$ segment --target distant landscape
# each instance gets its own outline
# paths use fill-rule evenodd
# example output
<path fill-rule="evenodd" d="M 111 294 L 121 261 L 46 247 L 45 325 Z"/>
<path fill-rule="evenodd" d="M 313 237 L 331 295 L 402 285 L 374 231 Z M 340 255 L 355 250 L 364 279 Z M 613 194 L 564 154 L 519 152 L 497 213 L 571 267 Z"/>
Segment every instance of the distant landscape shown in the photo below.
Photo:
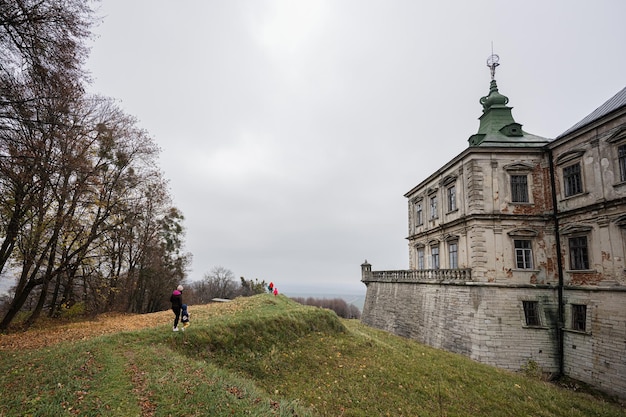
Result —
<path fill-rule="evenodd" d="M 337 293 L 327 292 L 329 293 L 320 292 L 316 293 L 312 292 L 289 292 L 284 295 L 293 298 L 301 297 L 304 298 L 309 298 L 307 297 L 327 299 L 340 298 L 344 300 L 349 304 L 352 304 L 358 308 L 360 312 L 363 312 L 364 302 L 365 304 L 365 291 L 361 294 L 351 293 Z"/>

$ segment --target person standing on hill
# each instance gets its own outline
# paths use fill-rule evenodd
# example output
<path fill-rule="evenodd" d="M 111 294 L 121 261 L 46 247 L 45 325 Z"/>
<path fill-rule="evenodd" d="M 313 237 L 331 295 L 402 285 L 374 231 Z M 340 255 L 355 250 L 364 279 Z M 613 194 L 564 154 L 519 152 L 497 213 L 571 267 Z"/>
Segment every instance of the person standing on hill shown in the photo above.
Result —
<path fill-rule="evenodd" d="M 172 307 L 172 311 L 174 312 L 175 316 L 174 322 L 173 331 L 179 331 L 178 326 L 179 319 L 183 302 L 182 301 L 182 295 L 183 287 L 182 285 L 178 285 L 177 289 L 173 291 L 172 296 L 171 294 L 170 300 Z"/>

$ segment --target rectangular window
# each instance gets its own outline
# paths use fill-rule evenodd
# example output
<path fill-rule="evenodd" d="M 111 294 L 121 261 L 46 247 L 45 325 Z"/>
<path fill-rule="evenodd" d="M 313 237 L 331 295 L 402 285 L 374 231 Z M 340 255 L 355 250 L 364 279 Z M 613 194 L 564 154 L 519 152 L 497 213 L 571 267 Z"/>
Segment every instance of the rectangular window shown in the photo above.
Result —
<path fill-rule="evenodd" d="M 626 179 L 626 145 L 621 145 L 618 149 L 619 164 L 620 174 L 620 180 L 625 183 Z"/>
<path fill-rule="evenodd" d="M 440 247 L 434 246 L 432 247 L 431 248 L 431 259 L 432 269 L 439 269 L 440 265 L 439 258 L 439 248 Z"/>
<path fill-rule="evenodd" d="M 449 212 L 453 211 L 457 209 L 456 198 L 456 186 L 452 186 L 448 188 L 447 187 L 448 206 L 448 210 Z"/>
<path fill-rule="evenodd" d="M 437 209 L 437 196 L 433 196 L 431 197 L 430 198 L 430 218 L 433 219 L 438 218 Z"/>
<path fill-rule="evenodd" d="M 421 270 L 425 269 L 425 257 L 424 248 L 418 248 L 417 251 L 417 269 Z"/>
<path fill-rule="evenodd" d="M 514 240 L 515 253 L 516 261 L 516 269 L 533 269 L 532 254 L 532 248 L 530 240 Z"/>
<path fill-rule="evenodd" d="M 422 203 L 420 202 L 415 204 L 415 213 L 416 217 L 415 222 L 416 225 L 422 225 L 423 223 L 423 216 Z"/>
<path fill-rule="evenodd" d="M 452 269 L 458 268 L 458 243 L 456 242 L 452 242 L 454 243 L 449 243 L 449 267 Z"/>
<path fill-rule="evenodd" d="M 569 238 L 570 267 L 571 270 L 588 270 L 589 268 L 588 249 L 586 236 L 581 236 L 577 237 Z"/>
<path fill-rule="evenodd" d="M 582 187 L 581 167 L 579 163 L 563 168 L 564 191 L 566 197 L 572 196 L 583 192 Z"/>
<path fill-rule="evenodd" d="M 579 331 L 586 331 L 586 314 L 587 306 L 579 304 L 572 304 L 571 308 L 572 318 L 572 329 Z"/>
<path fill-rule="evenodd" d="M 538 301 L 523 301 L 523 306 L 525 317 L 525 321 L 527 326 L 540 326 L 541 324 L 539 314 Z"/>
<path fill-rule="evenodd" d="M 528 191 L 527 179 L 527 175 L 511 175 L 510 179 L 511 183 L 511 201 L 517 203 L 525 203 L 529 202 Z"/>

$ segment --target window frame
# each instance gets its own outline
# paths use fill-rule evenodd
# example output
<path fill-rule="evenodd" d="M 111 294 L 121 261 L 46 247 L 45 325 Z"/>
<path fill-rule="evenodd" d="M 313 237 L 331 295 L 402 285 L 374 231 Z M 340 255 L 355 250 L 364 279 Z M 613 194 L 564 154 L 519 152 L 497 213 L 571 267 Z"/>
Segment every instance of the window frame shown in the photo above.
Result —
<path fill-rule="evenodd" d="M 419 247 L 417 248 L 416 249 L 416 261 L 417 265 L 416 266 L 418 270 L 424 270 L 425 268 L 425 247 Z"/>
<path fill-rule="evenodd" d="M 574 163 L 562 167 L 563 191 L 565 197 L 571 197 L 585 193 L 584 192 L 582 169 L 582 166 L 579 160 Z"/>
<path fill-rule="evenodd" d="M 620 182 L 626 182 L 626 144 L 622 144 L 618 146 L 618 163 L 620 175 Z"/>
<path fill-rule="evenodd" d="M 531 239 L 515 238 L 514 237 L 513 242 L 515 265 L 515 269 L 522 270 L 534 270 L 533 247 L 533 243 Z M 529 247 L 518 247 L 518 243 L 527 243 Z M 520 267 L 520 254 L 523 256 L 521 260 L 522 264 Z"/>
<path fill-rule="evenodd" d="M 587 304 L 579 304 L 571 303 L 571 324 L 570 326 L 571 330 L 582 332 L 587 332 L 586 320 L 587 321 Z"/>
<path fill-rule="evenodd" d="M 585 271 L 590 270 L 589 249 L 589 240 L 587 235 L 577 235 L 568 237 L 569 267 L 571 271 Z M 582 242 L 584 238 L 584 246 L 577 243 Z M 576 242 L 576 246 L 572 244 Z"/>
<path fill-rule="evenodd" d="M 523 300 L 522 302 L 523 312 L 524 310 L 525 325 L 529 327 L 542 327 L 541 314 L 540 316 L 539 302 L 532 300 Z"/>
<path fill-rule="evenodd" d="M 456 188 L 456 184 L 452 184 L 446 188 L 446 191 L 448 203 L 448 212 L 452 212 L 457 210 Z"/>
<path fill-rule="evenodd" d="M 435 246 L 431 246 L 431 269 L 440 269 L 440 256 L 439 247 L 440 246 L 436 245 Z"/>
<path fill-rule="evenodd" d="M 449 268 L 452 269 L 457 269 L 459 268 L 458 263 L 458 241 L 451 241 L 453 242 L 448 242 L 448 252 Z M 457 249 L 454 251 L 452 251 L 452 247 L 453 248 Z"/>
<path fill-rule="evenodd" d="M 422 200 L 421 200 L 415 203 L 415 226 L 419 226 L 423 225 L 423 213 Z"/>
<path fill-rule="evenodd" d="M 437 197 L 439 197 L 435 194 L 429 196 L 430 217 L 430 221 L 438 218 L 438 204 Z"/>
<path fill-rule="evenodd" d="M 626 183 L 626 125 L 622 125 L 615 130 L 609 136 L 606 141 L 610 147 L 611 154 L 617 156 L 614 160 L 615 165 L 614 167 L 616 175 L 615 174 L 616 181 L 613 185 L 620 185 Z M 619 173 L 619 181 L 618 178 L 617 173 Z"/>
<path fill-rule="evenodd" d="M 511 191 L 511 202 L 518 204 L 530 203 L 529 195 L 528 178 L 528 174 L 517 173 L 509 175 L 509 180 Z M 518 182 L 514 180 L 519 178 L 519 179 L 523 178 L 525 180 Z"/>

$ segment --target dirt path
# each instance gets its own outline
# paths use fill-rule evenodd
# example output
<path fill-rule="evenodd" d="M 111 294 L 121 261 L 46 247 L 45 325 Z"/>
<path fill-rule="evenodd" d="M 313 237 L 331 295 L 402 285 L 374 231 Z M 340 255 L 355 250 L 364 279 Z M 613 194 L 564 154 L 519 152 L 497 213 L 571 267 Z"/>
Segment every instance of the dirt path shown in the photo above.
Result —
<path fill-rule="evenodd" d="M 27 349 L 35 349 L 48 346 L 67 341 L 76 341 L 124 331 L 130 331 L 161 326 L 172 327 L 174 316 L 171 310 L 145 314 L 129 314 L 109 313 L 100 315 L 93 319 L 77 322 L 66 323 L 56 320 L 43 320 L 32 328 L 26 331 L 4 334 L 0 334 L 0 351 Z M 192 323 L 197 320 L 205 320 L 217 315 L 234 313 L 244 307 L 243 303 L 235 301 L 228 303 L 213 303 L 201 305 L 194 305 L 190 311 Z"/>

